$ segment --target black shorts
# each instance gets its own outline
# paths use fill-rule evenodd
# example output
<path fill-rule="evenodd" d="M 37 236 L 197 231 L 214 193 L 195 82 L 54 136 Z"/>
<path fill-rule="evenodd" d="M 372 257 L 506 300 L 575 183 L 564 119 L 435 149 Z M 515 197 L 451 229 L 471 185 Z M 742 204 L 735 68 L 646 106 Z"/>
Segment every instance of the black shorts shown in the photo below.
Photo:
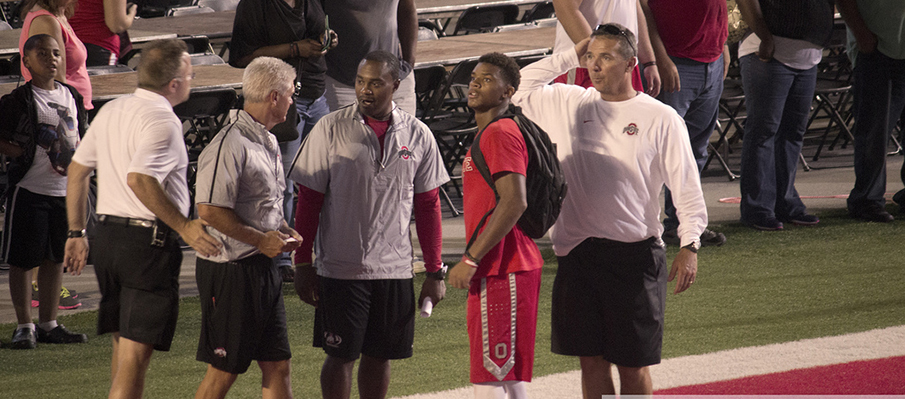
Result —
<path fill-rule="evenodd" d="M 399 359 L 411 357 L 414 337 L 415 297 L 412 279 L 366 280 L 342 280 L 319 277 L 319 304 L 316 310 L 314 330 L 314 346 L 323 348 L 329 356 L 345 359 L 357 359 L 361 354 L 380 359 Z"/>
<path fill-rule="evenodd" d="M 170 233 L 162 247 L 151 246 L 153 228 L 128 226 L 102 222 L 98 224 L 96 238 L 91 249 L 100 291 L 102 296 L 99 308 L 97 334 L 119 332 L 120 336 L 141 343 L 153 345 L 155 350 L 168 351 L 174 335 L 179 306 L 178 281 L 182 258 L 182 253 L 175 233 Z"/>
<path fill-rule="evenodd" d="M 574 356 L 603 356 L 608 362 L 627 367 L 641 367 L 659 363 L 661 354 L 667 276 L 665 250 L 655 238 L 635 243 L 625 243 L 597 238 L 588 238 L 564 257 L 560 257 L 552 295 L 552 351 L 558 354 Z"/>
<path fill-rule="evenodd" d="M 196 358 L 220 370 L 234 374 L 246 373 L 252 361 L 279 361 L 291 359 L 291 355 L 287 332 L 287 325 L 282 292 L 282 278 L 278 268 L 273 265 L 272 259 L 260 254 L 232 262 L 218 263 L 198 258 L 196 262 L 196 278 L 201 303 L 202 317 L 201 331 Z"/>
<path fill-rule="evenodd" d="M 67 239 L 68 223 L 66 212 L 65 197 L 56 197 L 37 194 L 16 186 L 7 197 L 7 210 L 4 222 L 3 251 L 3 259 L 10 265 L 28 270 L 38 267 L 47 260 L 57 263 L 63 263 L 65 243 Z"/>

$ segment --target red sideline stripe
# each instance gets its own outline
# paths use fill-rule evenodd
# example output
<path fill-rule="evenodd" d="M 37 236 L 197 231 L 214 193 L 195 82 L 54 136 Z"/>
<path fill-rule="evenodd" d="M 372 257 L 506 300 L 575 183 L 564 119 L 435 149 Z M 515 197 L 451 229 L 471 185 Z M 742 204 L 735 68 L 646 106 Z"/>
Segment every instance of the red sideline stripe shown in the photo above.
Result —
<path fill-rule="evenodd" d="M 905 394 L 905 356 L 868 360 L 754 376 L 725 381 L 666 389 L 653 392 L 658 395 L 699 395 L 710 394 L 733 395 L 791 395 L 814 394 L 837 395 L 882 395 Z"/>

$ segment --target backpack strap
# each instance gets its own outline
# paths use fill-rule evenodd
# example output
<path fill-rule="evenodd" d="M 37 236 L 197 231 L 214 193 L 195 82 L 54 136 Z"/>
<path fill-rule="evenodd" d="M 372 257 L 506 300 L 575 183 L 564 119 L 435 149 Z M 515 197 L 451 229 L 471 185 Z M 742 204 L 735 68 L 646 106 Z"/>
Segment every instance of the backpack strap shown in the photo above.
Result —
<path fill-rule="evenodd" d="M 497 204 L 500 198 L 491 175 L 485 159 L 480 148 L 480 140 L 486 127 L 477 133 L 470 148 L 471 152 L 472 162 L 490 188 L 493 190 L 496 202 Z M 466 252 L 471 246 L 476 239 L 479 232 L 495 209 L 496 205 L 483 216 L 470 237 L 466 247 Z M 512 114 L 511 109 L 507 112 L 493 119 L 487 126 L 489 126 L 501 119 L 506 118 L 510 118 L 517 122 L 516 115 Z"/>

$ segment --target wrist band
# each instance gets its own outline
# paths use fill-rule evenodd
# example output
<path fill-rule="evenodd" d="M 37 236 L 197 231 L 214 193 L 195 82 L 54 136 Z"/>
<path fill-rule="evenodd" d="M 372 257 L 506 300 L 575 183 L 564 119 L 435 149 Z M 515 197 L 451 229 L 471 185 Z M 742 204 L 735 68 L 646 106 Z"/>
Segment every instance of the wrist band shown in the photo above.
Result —
<path fill-rule="evenodd" d="M 299 51 L 297 42 L 291 42 L 290 45 L 290 56 L 294 58 L 298 57 L 299 55 Z"/>
<path fill-rule="evenodd" d="M 478 266 L 478 264 L 471 259 L 463 255 L 462 262 L 466 263 L 468 265 L 473 268 L 477 268 Z"/>
<path fill-rule="evenodd" d="M 469 250 L 466 250 L 462 256 L 468 259 L 477 264 L 478 263 L 480 263 L 480 259 L 477 258 L 470 254 Z"/>
<path fill-rule="evenodd" d="M 648 62 L 641 64 L 645 67 L 656 66 L 656 61 L 650 61 Z"/>

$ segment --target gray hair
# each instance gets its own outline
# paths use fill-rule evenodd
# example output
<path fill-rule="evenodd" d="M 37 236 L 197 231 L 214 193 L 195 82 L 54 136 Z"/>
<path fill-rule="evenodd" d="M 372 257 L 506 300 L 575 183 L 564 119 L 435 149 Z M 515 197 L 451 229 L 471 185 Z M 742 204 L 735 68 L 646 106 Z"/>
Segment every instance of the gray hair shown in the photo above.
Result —
<path fill-rule="evenodd" d="M 637 39 L 633 32 L 621 24 L 615 23 L 607 23 L 598 26 L 591 34 L 591 38 L 606 37 L 617 40 L 620 44 L 620 53 L 626 60 L 637 56 Z"/>
<path fill-rule="evenodd" d="M 293 87 L 293 82 L 296 76 L 296 71 L 292 66 L 277 58 L 271 57 L 257 57 L 246 67 L 243 76 L 243 85 L 242 89 L 245 101 L 253 103 L 259 103 L 266 102 L 271 92 L 275 91 L 283 93 Z"/>

